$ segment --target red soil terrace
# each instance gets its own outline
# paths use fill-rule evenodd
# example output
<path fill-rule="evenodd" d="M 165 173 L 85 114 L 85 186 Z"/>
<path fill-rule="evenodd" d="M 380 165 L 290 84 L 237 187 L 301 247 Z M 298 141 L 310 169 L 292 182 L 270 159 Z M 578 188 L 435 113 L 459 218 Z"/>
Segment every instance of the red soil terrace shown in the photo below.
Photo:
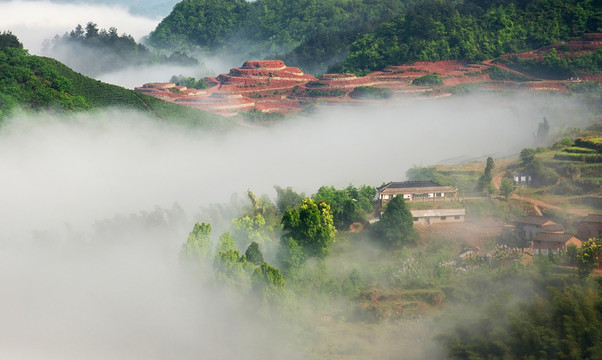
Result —
<path fill-rule="evenodd" d="M 489 90 L 510 89 L 532 91 L 566 91 L 569 81 L 536 81 L 524 82 L 492 81 L 484 70 L 492 66 L 496 66 L 508 71 L 517 72 L 494 60 L 490 60 L 477 64 L 468 64 L 457 61 L 419 62 L 409 65 L 391 66 L 384 70 L 371 73 L 363 77 L 358 77 L 353 74 L 324 74 L 319 79 L 309 74 L 304 74 L 299 68 L 286 66 L 285 62 L 278 60 L 255 60 L 246 62 L 239 68 L 232 68 L 229 73 L 205 78 L 210 85 L 208 89 L 201 90 L 191 89 L 171 83 L 148 83 L 134 90 L 171 102 L 216 113 L 225 116 L 233 116 L 245 111 L 255 110 L 267 113 L 291 113 L 301 110 L 306 106 L 317 102 L 334 103 L 364 102 L 373 100 L 360 100 L 352 98 L 348 95 L 357 87 L 364 86 L 390 89 L 394 97 L 422 95 L 435 96 L 450 96 L 449 87 L 471 83 L 478 83 L 482 89 Z M 602 45 L 602 34 L 588 34 L 583 38 L 553 45 L 534 51 L 506 56 L 542 57 L 553 48 L 557 48 L 559 55 L 572 57 L 595 50 Z M 412 85 L 412 80 L 428 74 L 435 74 L 442 78 L 443 85 L 438 87 Z M 602 80 L 598 74 L 583 78 L 590 80 Z"/>

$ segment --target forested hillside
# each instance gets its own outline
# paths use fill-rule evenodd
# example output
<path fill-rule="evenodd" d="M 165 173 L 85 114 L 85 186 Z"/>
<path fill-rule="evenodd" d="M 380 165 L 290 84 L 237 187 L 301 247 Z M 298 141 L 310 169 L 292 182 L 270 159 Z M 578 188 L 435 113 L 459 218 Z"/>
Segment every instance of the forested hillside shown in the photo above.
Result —
<path fill-rule="evenodd" d="M 416 61 L 434 61 L 450 59 L 464 59 L 468 61 L 476 61 L 498 57 L 505 54 L 525 51 L 542 47 L 568 38 L 581 36 L 586 33 L 602 31 L 602 1 L 581 0 L 559 1 L 554 0 L 534 1 L 448 1 L 428 0 L 419 2 L 409 8 L 401 15 L 383 24 L 373 33 L 360 36 L 351 44 L 349 56 L 341 63 L 331 68 L 332 71 L 362 73 L 382 68 L 388 65 L 406 63 Z"/>
<path fill-rule="evenodd" d="M 114 107 L 138 110 L 160 120 L 208 128 L 222 128 L 232 126 L 233 122 L 216 115 L 193 109 L 180 106 L 93 79 L 80 74 L 54 59 L 30 55 L 23 47 L 16 36 L 9 32 L 0 34 L 0 121 L 18 108 L 25 110 L 51 110 L 63 112 L 83 111 Z"/>
<path fill-rule="evenodd" d="M 327 66 L 342 61 L 331 67 L 329 71 L 363 73 L 391 65 L 423 60 L 432 61 L 449 59 L 482 60 L 510 53 L 530 50 L 591 32 L 602 31 L 602 4 L 600 0 L 541 1 L 477 0 L 462 0 L 448 1 L 434 0 L 402 1 L 336 0 L 284 2 L 276 0 L 258 0 L 252 3 L 241 0 L 184 0 L 175 6 L 173 10 L 149 36 L 149 43 L 154 46 L 174 50 L 216 52 L 224 51 L 245 58 L 283 58 L 288 65 L 299 66 L 307 72 L 325 71 Z"/>
<path fill-rule="evenodd" d="M 149 43 L 154 46 L 174 50 L 193 50 L 199 49 L 212 52 L 223 50 L 259 58 L 272 56 L 276 54 L 289 52 L 304 41 L 318 34 L 325 34 L 355 32 L 356 28 L 377 24 L 400 12 L 406 1 L 398 0 L 373 1 L 369 0 L 334 0 L 318 1 L 304 0 L 287 2 L 278 0 L 259 0 L 252 2 L 241 0 L 184 0 L 176 5 L 170 15 L 165 18 L 149 36 Z"/>

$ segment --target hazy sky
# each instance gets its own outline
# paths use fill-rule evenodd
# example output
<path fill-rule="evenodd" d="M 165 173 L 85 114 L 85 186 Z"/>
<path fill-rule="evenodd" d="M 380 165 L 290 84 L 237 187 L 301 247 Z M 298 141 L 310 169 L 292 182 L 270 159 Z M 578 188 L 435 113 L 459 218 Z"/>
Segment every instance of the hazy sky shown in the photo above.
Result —
<path fill-rule="evenodd" d="M 273 185 L 292 186 L 297 192 L 313 193 L 322 185 L 367 184 L 377 186 L 384 182 L 404 179 L 405 171 L 414 164 L 427 166 L 448 158 L 481 158 L 491 154 L 495 159 L 532 145 L 532 135 L 544 115 L 548 118 L 554 134 L 562 125 L 580 124 L 583 107 L 561 98 L 519 94 L 512 96 L 475 96 L 430 100 L 420 99 L 394 100 L 365 107 L 324 108 L 312 115 L 286 120 L 269 128 L 244 128 L 221 134 L 192 131 L 159 123 L 133 112 L 118 110 L 79 115 L 67 120 L 47 114 L 13 117 L 0 128 L 0 260 L 0 357 L 14 359 L 241 359 L 303 359 L 312 346 L 302 345 L 290 324 L 255 319 L 256 308 L 250 298 L 238 299 L 203 284 L 201 279 L 186 277 L 178 263 L 178 251 L 195 221 L 208 221 L 194 216 L 200 208 L 212 203 L 228 203 L 233 193 L 253 192 L 275 196 Z M 417 341 L 396 327 L 376 348 L 385 356 Z M 169 210 L 176 201 L 188 215 L 172 223 L 156 206 Z"/>
<path fill-rule="evenodd" d="M 4 1 L 0 0 L 0 31 L 12 31 L 32 54 L 40 54 L 43 46 L 43 41 L 72 30 L 79 24 L 83 26 L 90 21 L 97 23 L 100 28 L 116 27 L 120 34 L 125 33 L 130 34 L 137 40 L 151 32 L 160 21 L 160 18 L 132 14 L 125 3 L 101 4 L 92 4 L 83 2 L 63 3 L 48 1 L 32 1 L 18 0 Z"/>

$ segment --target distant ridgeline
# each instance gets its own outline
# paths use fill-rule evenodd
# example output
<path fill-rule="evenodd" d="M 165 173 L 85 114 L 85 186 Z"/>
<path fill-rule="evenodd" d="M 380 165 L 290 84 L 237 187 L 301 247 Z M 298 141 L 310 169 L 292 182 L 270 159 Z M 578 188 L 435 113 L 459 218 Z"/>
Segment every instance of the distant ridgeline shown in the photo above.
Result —
<path fill-rule="evenodd" d="M 58 61 L 49 58 L 30 55 L 15 35 L 9 32 L 0 33 L 0 122 L 18 108 L 31 111 L 50 110 L 58 112 L 72 112 L 114 107 L 137 110 L 159 120 L 206 128 L 222 128 L 234 126 L 232 122 L 219 116 L 194 109 L 183 107 L 116 86 L 104 83 L 77 73 Z"/>
<path fill-rule="evenodd" d="M 181 52 L 174 52 L 169 56 L 151 51 L 146 46 L 137 43 L 131 35 L 124 34 L 120 35 L 114 26 L 107 30 L 98 28 L 97 24 L 89 21 L 84 29 L 80 24 L 72 31 L 61 36 L 57 36 L 45 46 L 44 52 L 49 56 L 58 59 L 77 71 L 93 76 L 133 66 L 156 64 L 189 65 L 200 65 L 196 59 Z"/>
<path fill-rule="evenodd" d="M 473 61 L 497 57 L 504 54 L 526 51 L 585 34 L 602 31 L 602 8 L 598 1 L 582 0 L 528 0 L 520 1 L 498 0 L 459 0 L 455 1 L 423 0 L 406 1 L 400 0 L 351 0 L 347 1 L 327 0 L 320 1 L 306 0 L 284 2 L 277 0 L 257 0 L 253 2 L 242 0 L 184 0 L 176 5 L 170 15 L 165 18 L 149 36 L 149 43 L 156 47 L 173 50 L 238 53 L 245 58 L 282 58 L 288 65 L 301 67 L 306 72 L 323 72 L 331 65 L 329 72 L 350 72 L 362 74 L 392 65 L 418 61 L 432 61 L 458 59 Z"/>

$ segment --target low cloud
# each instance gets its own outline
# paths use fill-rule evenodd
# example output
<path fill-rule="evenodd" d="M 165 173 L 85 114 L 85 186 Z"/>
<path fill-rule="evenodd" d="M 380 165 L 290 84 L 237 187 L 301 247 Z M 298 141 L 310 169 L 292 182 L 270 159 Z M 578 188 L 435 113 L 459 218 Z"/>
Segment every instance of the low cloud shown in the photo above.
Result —
<path fill-rule="evenodd" d="M 118 5 L 76 4 L 57 3 L 49 1 L 35 1 L 13 0 L 0 2 L 2 9 L 0 13 L 0 31 L 12 31 L 32 54 L 41 54 L 44 40 L 50 39 L 57 35 L 61 35 L 74 29 L 77 24 L 84 26 L 90 21 L 97 23 L 100 28 L 116 27 L 120 34 L 125 33 L 130 34 L 137 40 L 150 33 L 161 20 L 131 14 L 126 6 Z"/>
<path fill-rule="evenodd" d="M 322 185 L 377 184 L 404 179 L 405 171 L 414 164 L 429 165 L 451 158 L 482 159 L 490 154 L 496 158 L 518 153 L 520 149 L 531 145 L 537 124 L 546 115 L 554 132 L 563 125 L 577 126 L 585 121 L 587 111 L 578 104 L 556 96 L 522 96 L 478 96 L 431 100 L 398 100 L 365 107 L 356 106 L 321 108 L 315 114 L 289 119 L 268 128 L 244 128 L 220 134 L 188 130 L 160 123 L 134 112 L 113 110 L 63 119 L 49 115 L 20 115 L 8 120 L 0 129 L 0 173 L 4 174 L 0 195 L 0 275 L 4 290 L 0 300 L 0 353 L 6 357 L 55 359 L 100 358 L 212 358 L 217 359 L 302 358 L 291 328 L 277 321 L 258 324 L 253 321 L 253 307 L 185 277 L 178 266 L 177 253 L 194 221 L 204 220 L 187 217 L 183 221 L 132 231 L 123 222 L 143 223 L 146 217 L 160 223 L 155 215 L 137 218 L 129 215 L 160 208 L 169 209 L 177 202 L 189 216 L 208 204 L 228 202 L 232 193 L 254 192 L 274 196 L 273 185 L 291 186 L 298 192 L 313 193 Z"/>

